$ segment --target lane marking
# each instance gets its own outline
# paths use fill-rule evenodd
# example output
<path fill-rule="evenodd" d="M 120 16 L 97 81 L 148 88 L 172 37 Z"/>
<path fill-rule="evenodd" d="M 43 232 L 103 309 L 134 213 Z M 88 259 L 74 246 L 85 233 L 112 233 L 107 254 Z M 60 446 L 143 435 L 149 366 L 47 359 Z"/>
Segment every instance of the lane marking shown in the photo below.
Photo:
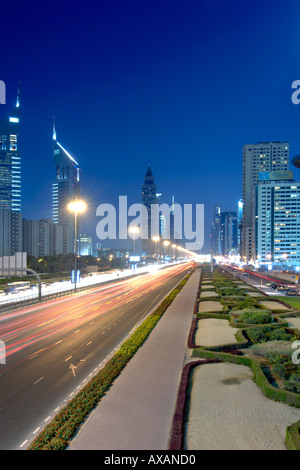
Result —
<path fill-rule="evenodd" d="M 38 383 L 39 382 L 44 379 L 44 377 L 40 377 L 37 381 L 33 383 L 34 385 Z"/>

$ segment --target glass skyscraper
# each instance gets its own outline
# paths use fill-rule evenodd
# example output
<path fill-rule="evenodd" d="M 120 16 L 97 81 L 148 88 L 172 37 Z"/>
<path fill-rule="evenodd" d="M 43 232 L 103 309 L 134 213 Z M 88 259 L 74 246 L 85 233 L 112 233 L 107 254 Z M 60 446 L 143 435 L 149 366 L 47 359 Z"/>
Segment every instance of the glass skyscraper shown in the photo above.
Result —
<path fill-rule="evenodd" d="M 20 87 L 19 85 L 16 105 L 0 122 L 0 209 L 8 209 L 12 211 L 21 212 L 21 159 L 18 146 L 20 111 Z"/>
<path fill-rule="evenodd" d="M 55 224 L 59 224 L 69 229 L 69 253 L 74 252 L 74 235 L 75 231 L 74 222 L 74 214 L 68 210 L 68 203 L 79 198 L 80 184 L 80 169 L 78 164 L 74 158 L 70 154 L 57 140 L 54 119 L 53 117 L 53 153 L 54 163 L 56 170 L 56 178 L 53 184 L 53 220 Z"/>
<path fill-rule="evenodd" d="M 148 165 L 146 173 L 144 177 L 144 183 L 142 186 L 142 204 L 146 207 L 147 211 L 147 220 L 145 223 L 147 230 L 146 230 L 148 238 L 146 239 L 142 239 L 142 249 L 143 253 L 148 254 L 153 254 L 155 251 L 155 246 L 152 240 L 151 214 L 151 204 L 158 204 L 157 189 L 156 185 L 154 182 L 154 178 L 151 167 L 152 166 Z"/>

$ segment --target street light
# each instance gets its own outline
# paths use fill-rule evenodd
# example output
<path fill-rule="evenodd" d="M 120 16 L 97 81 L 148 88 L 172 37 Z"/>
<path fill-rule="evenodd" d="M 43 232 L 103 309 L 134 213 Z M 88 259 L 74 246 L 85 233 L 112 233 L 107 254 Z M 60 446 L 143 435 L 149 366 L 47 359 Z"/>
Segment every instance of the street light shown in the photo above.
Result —
<path fill-rule="evenodd" d="M 129 232 L 133 234 L 134 246 L 134 256 L 135 254 L 135 244 L 136 234 L 139 233 L 140 230 L 138 226 L 133 226 L 129 228 Z"/>
<path fill-rule="evenodd" d="M 75 255 L 74 264 L 74 289 L 76 292 L 77 274 L 77 214 L 82 213 L 86 210 L 86 204 L 84 201 L 75 199 L 77 200 L 71 201 L 68 205 L 68 210 L 72 212 L 74 212 L 74 257 Z"/>
<path fill-rule="evenodd" d="M 167 240 L 165 240 L 163 244 L 164 244 L 164 261 L 165 259 L 165 253 L 166 247 L 170 245 L 170 242 Z"/>
<path fill-rule="evenodd" d="M 160 238 L 159 236 L 155 236 L 151 239 L 156 243 L 156 251 L 155 249 L 156 253 L 156 258 L 158 258 L 158 243 L 160 239 Z"/>
<path fill-rule="evenodd" d="M 176 257 L 176 249 L 177 245 L 176 244 L 172 244 L 172 246 L 174 249 L 174 261 Z"/>

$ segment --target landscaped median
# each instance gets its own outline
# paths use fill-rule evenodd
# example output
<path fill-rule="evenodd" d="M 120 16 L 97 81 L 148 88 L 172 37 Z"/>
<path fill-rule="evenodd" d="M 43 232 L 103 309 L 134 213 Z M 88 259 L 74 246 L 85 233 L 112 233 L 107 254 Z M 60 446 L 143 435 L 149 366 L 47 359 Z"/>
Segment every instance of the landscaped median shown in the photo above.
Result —
<path fill-rule="evenodd" d="M 292 355 L 300 338 L 300 309 L 296 310 L 294 304 L 273 298 L 266 298 L 263 294 L 238 280 L 218 267 L 213 274 L 203 267 L 202 273 L 187 345 L 190 350 L 190 358 L 183 371 L 173 423 L 169 450 L 201 449 L 213 444 L 206 436 L 218 436 L 214 448 L 230 448 L 235 445 L 239 448 L 248 448 L 250 444 L 255 448 L 270 448 L 276 445 L 281 448 L 285 432 L 285 448 L 289 450 L 295 449 L 300 450 L 300 420 L 292 424 L 294 418 L 299 419 L 300 397 L 300 366 L 293 362 Z M 241 418 L 236 427 L 232 426 L 232 442 L 225 441 L 229 434 L 223 439 L 219 432 L 215 417 L 222 418 L 225 426 L 230 426 L 230 419 L 222 407 L 217 410 L 211 407 L 218 406 L 222 401 L 218 393 L 210 394 L 214 388 L 219 391 L 224 386 L 224 401 L 238 392 L 237 387 L 239 383 L 247 404 L 248 389 L 244 385 L 252 376 L 251 372 L 242 373 L 241 365 L 250 368 L 253 374 L 253 380 L 260 388 L 266 397 L 296 409 L 289 413 L 283 411 L 282 405 L 274 406 L 274 422 L 261 420 L 256 414 L 256 402 L 251 401 L 253 393 L 249 395 L 249 406 L 253 407 L 253 420 L 241 401 L 237 406 L 237 412 Z M 264 430 L 261 435 L 261 442 L 257 437 L 249 444 L 246 435 L 250 421 L 253 428 L 260 422 Z M 199 306 L 209 300 L 212 308 L 205 311 Z M 223 307 L 222 311 L 213 308 L 217 300 Z M 270 439 L 265 439 L 268 426 L 270 430 Z M 229 384 L 232 384 L 233 395 L 228 392 Z M 237 341 L 232 342 L 232 334 Z M 217 297 L 212 295 L 213 291 L 217 293 Z M 267 408 L 260 402 L 262 409 Z"/>
<path fill-rule="evenodd" d="M 97 405 L 127 364 L 144 342 L 159 320 L 181 290 L 191 276 L 194 270 L 192 270 L 185 277 L 160 304 L 153 313 L 148 316 L 129 338 L 125 341 L 117 352 L 87 385 L 63 408 L 35 439 L 29 446 L 27 450 L 64 450 L 77 431 L 79 427 L 89 414 Z"/>

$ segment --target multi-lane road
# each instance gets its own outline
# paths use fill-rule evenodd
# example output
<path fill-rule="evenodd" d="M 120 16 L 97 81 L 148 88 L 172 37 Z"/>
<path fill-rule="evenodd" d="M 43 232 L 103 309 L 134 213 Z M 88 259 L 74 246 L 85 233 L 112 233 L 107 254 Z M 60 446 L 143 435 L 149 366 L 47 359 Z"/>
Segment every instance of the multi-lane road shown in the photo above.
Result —
<path fill-rule="evenodd" d="M 62 298 L 0 314 L 0 339 L 5 346 L 6 364 L 0 364 L 0 449 L 24 449 L 66 402 L 70 400 L 105 363 L 137 324 L 149 313 L 186 274 L 191 267 L 190 263 L 183 263 L 148 274 L 75 294 L 67 298 Z"/>

